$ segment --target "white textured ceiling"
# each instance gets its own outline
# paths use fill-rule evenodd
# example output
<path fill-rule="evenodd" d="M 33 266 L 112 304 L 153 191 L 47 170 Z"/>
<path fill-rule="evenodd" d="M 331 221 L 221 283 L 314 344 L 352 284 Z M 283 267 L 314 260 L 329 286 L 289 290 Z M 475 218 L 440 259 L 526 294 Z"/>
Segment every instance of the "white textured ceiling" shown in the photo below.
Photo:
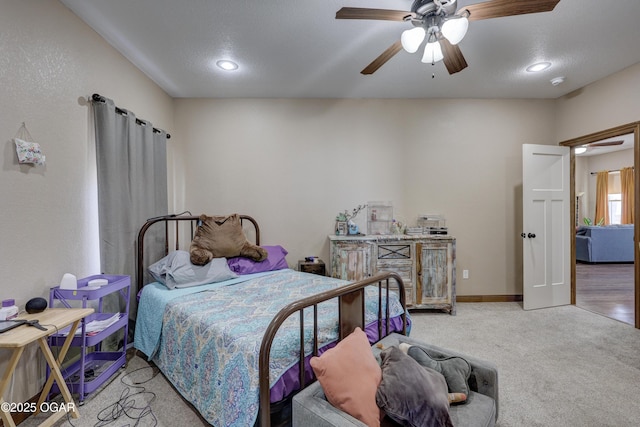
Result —
<path fill-rule="evenodd" d="M 251 98 L 260 97 L 296 98 L 557 98 L 640 61 L 640 0 L 561 0 L 553 12 L 507 17 L 471 22 L 467 36 L 459 45 L 470 67 L 450 76 L 441 62 L 434 65 L 420 63 L 421 55 L 401 51 L 371 76 L 360 75 L 360 71 L 395 41 L 411 24 L 403 22 L 356 20 L 335 20 L 335 14 L 342 6 L 409 10 L 412 0 L 269 0 L 60 0 L 69 8 L 173 97 Z M 217 59 L 232 59 L 241 66 L 235 72 L 224 72 L 213 65 Z M 539 60 L 554 63 L 548 70 L 535 74 L 524 72 L 527 66 Z M 550 79 L 565 75 L 566 82 L 554 87 Z M 482 0 L 458 0 L 460 7 Z"/>

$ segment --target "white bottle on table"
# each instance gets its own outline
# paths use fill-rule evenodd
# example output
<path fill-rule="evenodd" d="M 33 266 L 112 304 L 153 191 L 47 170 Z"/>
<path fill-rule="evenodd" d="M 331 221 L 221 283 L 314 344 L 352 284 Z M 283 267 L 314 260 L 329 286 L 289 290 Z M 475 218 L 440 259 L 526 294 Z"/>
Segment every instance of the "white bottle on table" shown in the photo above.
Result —
<path fill-rule="evenodd" d="M 2 301 L 2 306 L 0 309 L 0 320 L 10 320 L 15 318 L 18 316 L 19 310 L 15 303 L 15 299 L 7 299 Z"/>

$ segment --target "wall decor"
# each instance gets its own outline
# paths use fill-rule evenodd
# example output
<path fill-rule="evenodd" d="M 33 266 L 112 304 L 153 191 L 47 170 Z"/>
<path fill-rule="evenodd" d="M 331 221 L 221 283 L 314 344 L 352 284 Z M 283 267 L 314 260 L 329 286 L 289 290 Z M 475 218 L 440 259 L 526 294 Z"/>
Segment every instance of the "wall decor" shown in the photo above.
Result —
<path fill-rule="evenodd" d="M 24 122 L 23 122 L 15 137 L 13 139 L 16 146 L 16 152 L 19 164 L 45 165 L 45 156 L 42 152 L 40 145 L 38 143 L 34 142 Z"/>

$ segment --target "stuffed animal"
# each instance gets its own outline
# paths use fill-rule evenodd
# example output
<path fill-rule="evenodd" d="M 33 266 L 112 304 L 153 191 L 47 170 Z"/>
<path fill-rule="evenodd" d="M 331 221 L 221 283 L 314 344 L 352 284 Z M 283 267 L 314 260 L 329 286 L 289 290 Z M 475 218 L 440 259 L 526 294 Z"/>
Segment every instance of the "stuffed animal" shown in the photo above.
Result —
<path fill-rule="evenodd" d="M 206 265 L 211 259 L 221 257 L 230 258 L 239 256 L 249 258 L 255 261 L 262 261 L 267 258 L 268 254 L 266 250 L 256 245 L 249 242 L 243 232 L 241 222 L 238 214 L 234 214 L 226 216 L 207 216 L 203 214 L 199 217 L 198 226 L 190 248 L 190 259 L 192 264 L 197 265 Z"/>
<path fill-rule="evenodd" d="M 468 382 L 471 372 L 471 364 L 461 357 L 454 356 L 439 358 L 435 358 L 430 355 L 426 349 L 419 346 L 411 345 L 407 343 L 400 343 L 399 347 L 402 352 L 410 356 L 426 369 L 432 369 L 442 374 L 447 384 L 449 393 L 448 394 L 449 403 L 461 403 L 466 401 L 467 397 L 470 393 Z"/>

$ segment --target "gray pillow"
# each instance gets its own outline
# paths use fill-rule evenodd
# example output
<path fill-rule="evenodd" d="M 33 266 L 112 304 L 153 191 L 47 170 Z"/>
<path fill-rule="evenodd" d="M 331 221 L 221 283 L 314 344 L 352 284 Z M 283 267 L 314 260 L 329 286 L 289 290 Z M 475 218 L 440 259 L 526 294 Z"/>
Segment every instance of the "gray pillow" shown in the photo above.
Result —
<path fill-rule="evenodd" d="M 401 350 L 418 362 L 421 366 L 435 370 L 443 375 L 446 381 L 450 393 L 463 393 L 468 397 L 470 393 L 468 382 L 471 372 L 471 367 L 468 361 L 461 357 L 454 356 L 443 358 L 435 358 L 430 355 L 427 350 L 419 346 L 412 346 L 405 343 L 400 345 Z"/>
<path fill-rule="evenodd" d="M 442 374 L 430 369 L 421 367 L 416 361 L 402 352 L 398 347 L 393 346 L 386 349 L 380 353 L 382 374 L 382 380 L 376 392 L 376 403 L 384 411 L 387 416 L 404 426 L 417 427 L 453 427 L 449 412 L 449 406 L 446 382 Z"/>
<path fill-rule="evenodd" d="M 149 267 L 150 274 L 159 282 L 163 284 L 169 289 L 189 287 L 218 282 L 238 277 L 236 273 L 232 272 L 229 267 L 225 258 L 214 258 L 208 263 L 203 266 L 193 265 L 190 260 L 190 252 L 179 250 L 169 254 Z"/>

